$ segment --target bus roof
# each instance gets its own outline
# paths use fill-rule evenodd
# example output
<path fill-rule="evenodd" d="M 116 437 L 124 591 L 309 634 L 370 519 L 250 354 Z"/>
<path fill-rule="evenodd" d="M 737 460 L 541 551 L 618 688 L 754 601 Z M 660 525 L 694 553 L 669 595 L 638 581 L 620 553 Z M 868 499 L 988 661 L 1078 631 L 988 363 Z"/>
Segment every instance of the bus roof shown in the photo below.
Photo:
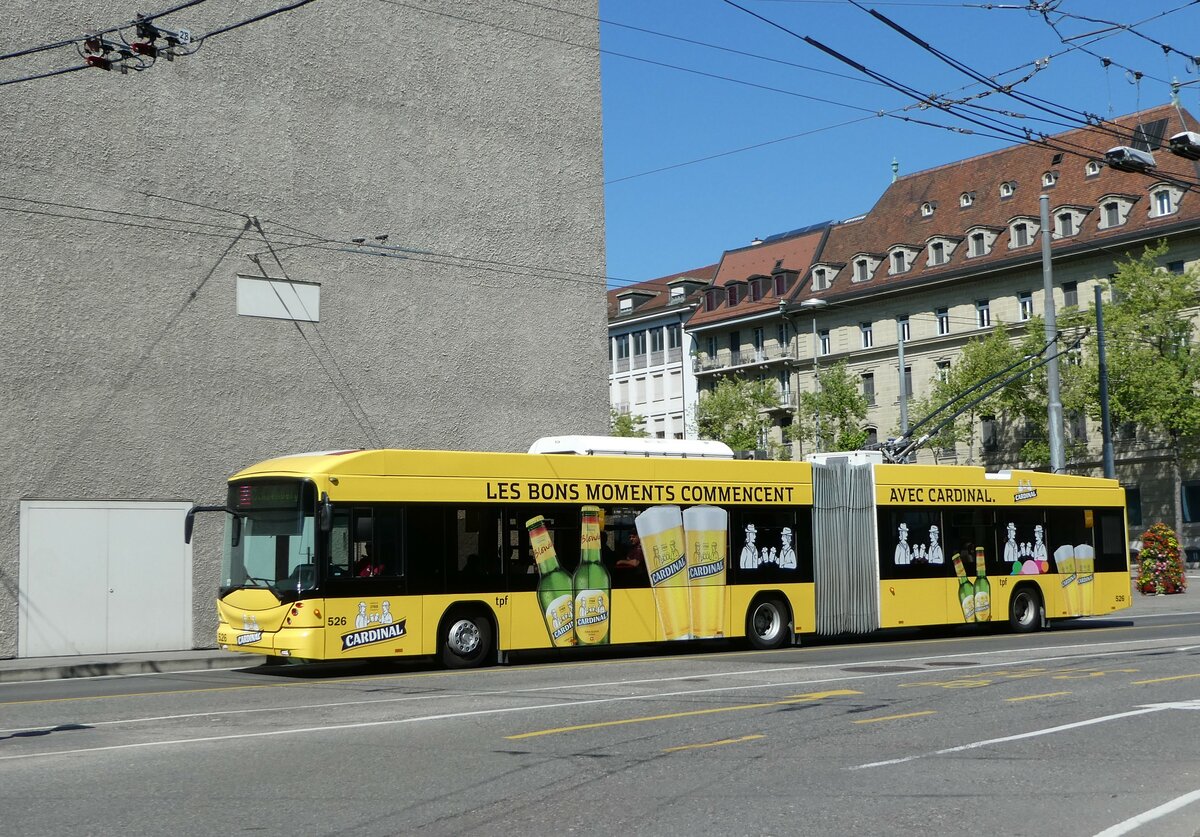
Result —
<path fill-rule="evenodd" d="M 735 454 L 728 445 L 719 441 L 574 435 L 542 437 L 531 445 L 528 452 L 534 454 L 608 455 L 623 456 L 666 456 L 671 457 L 733 459 Z"/>

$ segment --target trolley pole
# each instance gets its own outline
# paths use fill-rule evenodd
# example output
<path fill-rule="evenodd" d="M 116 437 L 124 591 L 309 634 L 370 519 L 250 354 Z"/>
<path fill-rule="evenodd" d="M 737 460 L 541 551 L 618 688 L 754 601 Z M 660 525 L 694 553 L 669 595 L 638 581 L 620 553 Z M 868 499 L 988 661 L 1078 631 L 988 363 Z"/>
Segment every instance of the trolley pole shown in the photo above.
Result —
<path fill-rule="evenodd" d="M 1105 338 L 1102 305 L 1102 288 L 1098 283 L 1095 287 L 1095 308 L 1097 327 L 1098 367 L 1098 382 L 1101 406 L 1101 417 L 1103 470 L 1105 478 L 1115 479 L 1115 469 L 1110 412 Z"/>
<path fill-rule="evenodd" d="M 1060 380 L 1056 345 L 1050 348 L 1051 355 L 1047 367 L 1049 444 L 1052 473 L 1059 473 L 1065 470 L 1063 411 L 1060 394 Z M 1043 287 L 1045 298 L 1045 335 L 1047 343 L 1055 341 L 1057 336 L 1056 312 L 1053 293 L 1051 257 L 1051 230 L 1047 195 L 1043 193 L 1040 197 L 1040 216 L 1042 240 Z"/>

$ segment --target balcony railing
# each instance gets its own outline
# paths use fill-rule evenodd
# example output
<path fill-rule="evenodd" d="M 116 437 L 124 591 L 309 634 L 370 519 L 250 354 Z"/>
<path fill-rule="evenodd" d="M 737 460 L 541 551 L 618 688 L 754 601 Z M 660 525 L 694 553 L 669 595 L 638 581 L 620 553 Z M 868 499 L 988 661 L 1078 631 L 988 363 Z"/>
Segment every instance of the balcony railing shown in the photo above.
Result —
<path fill-rule="evenodd" d="M 764 350 L 734 351 L 716 356 L 700 355 L 693 358 L 693 372 L 700 374 L 739 367 L 747 367 L 794 361 L 796 356 L 789 350 Z"/>

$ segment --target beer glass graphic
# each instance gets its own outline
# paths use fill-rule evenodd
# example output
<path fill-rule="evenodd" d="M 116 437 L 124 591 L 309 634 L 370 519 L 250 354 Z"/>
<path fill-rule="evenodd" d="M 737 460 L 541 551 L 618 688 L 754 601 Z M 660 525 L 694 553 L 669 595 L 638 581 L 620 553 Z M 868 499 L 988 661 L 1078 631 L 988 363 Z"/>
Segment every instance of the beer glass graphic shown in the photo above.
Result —
<path fill-rule="evenodd" d="M 728 515 L 727 510 L 712 506 L 691 506 L 682 513 L 686 542 L 687 572 L 691 606 L 692 636 L 696 638 L 725 637 L 723 592 L 726 576 L 726 554 Z"/>
<path fill-rule="evenodd" d="M 1078 575 L 1077 585 L 1079 592 L 1081 615 L 1092 615 L 1094 611 L 1094 548 L 1086 543 L 1074 547 L 1075 568 Z"/>
<path fill-rule="evenodd" d="M 661 505 L 648 508 L 636 517 L 635 523 L 642 546 L 646 565 L 664 637 L 668 640 L 687 639 L 691 636 L 687 574 L 686 544 L 681 511 L 677 505 Z"/>
<path fill-rule="evenodd" d="M 1067 610 L 1070 616 L 1080 616 L 1080 593 L 1077 581 L 1077 568 L 1074 549 L 1071 545 L 1065 545 L 1057 548 L 1054 553 L 1054 558 L 1058 573 L 1062 576 L 1061 586 L 1064 592 Z"/>

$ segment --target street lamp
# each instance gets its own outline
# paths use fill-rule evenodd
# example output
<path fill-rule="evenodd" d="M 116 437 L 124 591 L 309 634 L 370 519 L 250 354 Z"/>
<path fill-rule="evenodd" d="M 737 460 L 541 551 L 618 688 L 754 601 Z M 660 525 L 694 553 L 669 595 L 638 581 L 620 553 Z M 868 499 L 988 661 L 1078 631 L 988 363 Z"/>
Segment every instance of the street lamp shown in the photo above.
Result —
<path fill-rule="evenodd" d="M 813 359 L 814 382 L 815 392 L 820 393 L 819 375 L 818 377 L 819 365 L 820 344 L 817 326 L 817 320 L 816 311 L 828 307 L 828 301 L 821 298 L 808 298 L 800 302 L 800 309 L 812 311 Z M 814 418 L 815 434 L 819 444 L 821 439 L 821 424 L 820 409 L 818 400 L 816 414 Z"/>

